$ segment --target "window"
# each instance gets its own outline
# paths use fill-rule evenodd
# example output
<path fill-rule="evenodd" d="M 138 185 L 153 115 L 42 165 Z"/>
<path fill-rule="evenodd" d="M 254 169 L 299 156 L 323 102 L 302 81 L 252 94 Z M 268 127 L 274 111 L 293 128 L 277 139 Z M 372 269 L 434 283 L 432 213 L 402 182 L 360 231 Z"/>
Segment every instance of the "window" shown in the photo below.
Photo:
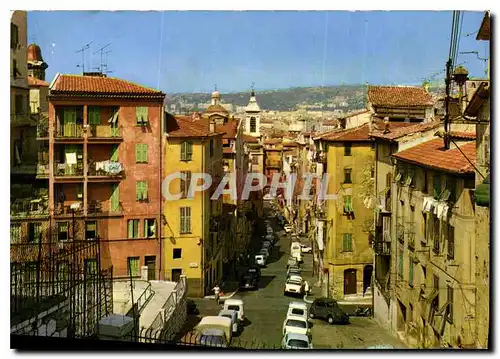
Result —
<path fill-rule="evenodd" d="M 253 164 L 258 165 L 258 157 L 256 155 L 252 155 L 251 159 L 252 163 Z"/>
<path fill-rule="evenodd" d="M 148 198 L 148 182 L 146 181 L 136 181 L 136 200 L 139 201 L 146 201 Z"/>
<path fill-rule="evenodd" d="M 343 236 L 343 246 L 342 251 L 345 252 L 351 252 L 352 250 L 352 233 L 344 233 Z"/>
<path fill-rule="evenodd" d="M 424 177 L 423 182 L 423 193 L 427 193 L 428 191 L 428 179 L 427 172 L 424 168 L 423 172 L 424 176 L 422 177 Z"/>
<path fill-rule="evenodd" d="M 422 213 L 423 221 L 423 241 L 426 242 L 429 240 L 429 231 L 428 214 L 426 213 Z"/>
<path fill-rule="evenodd" d="M 375 178 L 375 170 L 372 166 L 371 170 L 370 175 L 372 179 Z"/>
<path fill-rule="evenodd" d="M 180 182 L 180 186 L 181 198 L 187 198 L 191 181 L 191 171 L 182 171 L 181 174 L 184 178 L 181 177 Z"/>
<path fill-rule="evenodd" d="M 250 131 L 251 133 L 255 133 L 256 131 L 256 119 L 255 117 L 251 117 L 250 120 Z"/>
<path fill-rule="evenodd" d="M 139 261 L 140 257 L 128 257 L 127 260 L 127 274 L 128 276 L 137 277 L 139 276 Z"/>
<path fill-rule="evenodd" d="M 136 107 L 136 124 L 139 125 L 143 125 L 147 123 L 148 121 L 148 107 Z"/>
<path fill-rule="evenodd" d="M 403 280 L 404 259 L 404 249 L 402 245 L 400 244 L 398 244 L 398 258 L 397 262 L 398 268 L 397 266 L 398 272 L 398 277 Z"/>
<path fill-rule="evenodd" d="M 433 251 L 437 254 L 439 254 L 440 250 L 440 222 L 439 218 L 435 215 L 433 215 L 433 221 L 432 219 L 433 227 L 432 229 L 433 233 Z"/>
<path fill-rule="evenodd" d="M 85 239 L 88 240 L 93 240 L 97 238 L 97 222 L 95 221 L 87 221 L 85 224 Z"/>
<path fill-rule="evenodd" d="M 91 125 L 100 125 L 101 120 L 100 119 L 100 109 L 99 107 L 89 106 L 88 109 L 88 124 Z"/>
<path fill-rule="evenodd" d="M 192 142 L 186 141 L 181 144 L 181 161 L 191 161 L 192 159 Z"/>
<path fill-rule="evenodd" d="M 10 230 L 11 244 L 16 244 L 21 242 L 21 224 L 19 223 L 14 223 L 10 225 Z"/>
<path fill-rule="evenodd" d="M 433 177 L 433 191 L 434 199 L 439 199 L 441 192 L 441 179 L 439 175 L 435 174 Z"/>
<path fill-rule="evenodd" d="M 57 226 L 58 240 L 61 241 L 65 241 L 69 239 L 69 230 L 68 232 L 69 227 L 69 223 L 67 222 L 60 222 L 56 224 L 58 225 Z"/>
<path fill-rule="evenodd" d="M 11 23 L 11 38 L 10 36 L 11 49 L 12 49 L 16 50 L 19 43 L 19 32 L 17 24 Z"/>
<path fill-rule="evenodd" d="M 191 207 L 181 207 L 180 210 L 180 233 L 191 233 Z"/>
<path fill-rule="evenodd" d="M 352 169 L 344 169 L 344 183 L 352 183 L 351 175 L 352 171 Z"/>
<path fill-rule="evenodd" d="M 392 179 L 392 173 L 388 172 L 390 173 L 387 173 L 386 178 L 386 187 L 389 188 L 391 187 Z"/>
<path fill-rule="evenodd" d="M 410 259 L 409 264 L 409 276 L 408 283 L 410 287 L 413 287 L 414 285 L 414 266 L 415 264 L 411 257 Z"/>
<path fill-rule="evenodd" d="M 139 226 L 139 219 L 132 219 L 127 221 L 128 229 L 128 238 L 138 238 Z"/>
<path fill-rule="evenodd" d="M 351 156 L 352 150 L 352 144 L 350 143 L 345 143 L 344 146 L 344 156 Z"/>
<path fill-rule="evenodd" d="M 180 248 L 174 248 L 173 251 L 173 259 L 180 259 L 182 256 L 182 249 Z"/>
<path fill-rule="evenodd" d="M 172 269 L 171 274 L 172 278 L 171 279 L 172 281 L 177 282 L 180 280 L 180 276 L 182 275 L 182 269 L 176 268 L 177 269 Z"/>
<path fill-rule="evenodd" d="M 156 219 L 152 218 L 154 219 L 145 219 L 144 222 L 144 237 L 147 238 L 156 238 Z"/>
<path fill-rule="evenodd" d="M 148 145 L 146 144 L 136 144 L 136 163 L 147 163 L 148 161 Z"/>
<path fill-rule="evenodd" d="M 449 224 L 447 226 L 447 235 L 448 239 L 447 252 L 448 259 L 454 259 L 454 227 Z"/>
<path fill-rule="evenodd" d="M 84 264 L 85 272 L 88 274 L 96 274 L 98 273 L 97 264 L 97 259 L 93 258 L 91 259 L 85 259 Z"/>
<path fill-rule="evenodd" d="M 214 153 L 214 140 L 212 139 L 210 139 L 209 150 L 209 156 L 212 157 L 213 157 Z"/>
<path fill-rule="evenodd" d="M 447 288 L 447 309 L 445 314 L 447 322 L 448 321 L 451 325 L 453 322 L 453 289 L 452 287 L 448 285 Z"/>
<path fill-rule="evenodd" d="M 352 200 L 352 196 L 348 195 L 344 196 L 344 212 L 347 213 L 353 213 Z"/>
<path fill-rule="evenodd" d="M 17 94 L 16 94 L 14 98 L 15 102 L 15 113 L 18 114 L 23 114 L 24 112 L 24 100 L 23 95 Z"/>
<path fill-rule="evenodd" d="M 433 288 L 437 293 L 436 297 L 433 300 L 431 304 L 432 308 L 436 311 L 440 310 L 439 309 L 439 277 L 435 275 L 433 275 Z"/>

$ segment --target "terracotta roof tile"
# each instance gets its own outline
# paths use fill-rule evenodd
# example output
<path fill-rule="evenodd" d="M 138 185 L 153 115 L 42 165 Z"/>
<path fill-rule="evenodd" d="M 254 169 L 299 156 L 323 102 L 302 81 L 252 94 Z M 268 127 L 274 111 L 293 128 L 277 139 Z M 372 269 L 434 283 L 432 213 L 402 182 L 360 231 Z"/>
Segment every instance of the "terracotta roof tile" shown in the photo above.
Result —
<path fill-rule="evenodd" d="M 433 104 L 432 97 L 423 87 L 401 86 L 369 86 L 367 92 L 368 96 L 368 100 L 372 105 L 377 106 L 413 107 L 425 106 L 429 106 Z"/>
<path fill-rule="evenodd" d="M 96 76 L 70 75 L 66 74 L 56 75 L 55 80 L 50 90 L 51 95 L 110 95 L 117 96 L 152 97 L 164 98 L 165 94 L 158 90 L 138 85 L 128 81 L 116 78 Z"/>
<path fill-rule="evenodd" d="M 28 85 L 31 86 L 37 86 L 48 87 L 49 85 L 50 84 L 45 81 L 41 80 L 31 76 L 28 76 Z"/>
<path fill-rule="evenodd" d="M 465 140 L 475 140 L 476 138 L 476 134 L 474 133 L 466 132 L 450 131 L 450 134 L 451 138 Z"/>
<path fill-rule="evenodd" d="M 414 124 L 416 123 L 403 123 L 406 125 L 401 125 L 397 126 L 396 123 L 391 123 L 389 127 L 389 132 L 384 133 L 384 125 L 377 125 L 378 129 L 373 129 L 371 136 L 376 138 L 380 138 L 390 140 L 395 140 L 404 136 L 418 132 L 427 131 L 441 126 L 441 121 L 431 121 L 433 122 Z"/>
<path fill-rule="evenodd" d="M 209 129 L 208 123 L 201 121 L 193 121 L 190 116 L 172 116 L 167 114 L 167 135 L 174 138 L 179 137 L 208 137 L 220 135 L 223 135 L 223 132 L 219 132 L 211 133 Z"/>
<path fill-rule="evenodd" d="M 283 147 L 296 147 L 299 145 L 295 142 L 284 142 L 283 145 Z"/>
<path fill-rule="evenodd" d="M 258 143 L 258 139 L 255 137 L 248 135 L 243 134 L 242 136 L 242 140 L 245 142 L 250 143 Z"/>
<path fill-rule="evenodd" d="M 222 105 L 218 104 L 216 105 L 211 105 L 206 109 L 205 113 L 221 113 L 219 112 L 225 113 L 227 114 L 228 112 Z"/>
<path fill-rule="evenodd" d="M 339 124 L 339 120 L 337 119 L 330 119 L 332 120 L 327 120 L 323 122 L 323 126 L 334 126 Z"/>
<path fill-rule="evenodd" d="M 461 146 L 460 149 L 454 148 L 447 150 L 444 149 L 443 139 L 437 138 L 397 153 L 392 156 L 398 159 L 423 166 L 445 171 L 457 173 L 474 173 L 474 168 L 462 154 L 460 150 L 475 164 L 476 160 L 476 142 L 469 142 Z"/>

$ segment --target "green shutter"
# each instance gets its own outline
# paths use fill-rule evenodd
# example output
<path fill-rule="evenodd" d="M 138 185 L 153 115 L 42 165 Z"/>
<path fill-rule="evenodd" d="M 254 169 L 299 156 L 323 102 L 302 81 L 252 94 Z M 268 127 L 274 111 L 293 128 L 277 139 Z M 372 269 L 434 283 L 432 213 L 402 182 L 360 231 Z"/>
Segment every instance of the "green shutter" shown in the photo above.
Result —
<path fill-rule="evenodd" d="M 99 125 L 101 121 L 100 120 L 100 111 L 99 107 L 89 107 L 88 110 L 88 121 L 89 125 Z"/>
<path fill-rule="evenodd" d="M 118 148 L 119 148 L 118 145 L 114 144 L 113 144 L 111 148 L 111 155 L 110 157 L 111 161 L 117 162 L 119 157 L 118 156 L 119 153 Z"/>
<path fill-rule="evenodd" d="M 120 202 L 119 195 L 119 188 L 118 184 L 113 184 L 113 186 L 111 198 L 110 200 L 111 204 L 111 212 L 118 212 L 119 210 L 119 200 Z"/>
<path fill-rule="evenodd" d="M 64 128 L 63 132 L 64 136 L 69 137 L 76 137 L 77 133 L 76 132 L 76 109 L 74 108 L 65 108 L 64 111 Z"/>
<path fill-rule="evenodd" d="M 148 183 L 149 182 L 145 181 L 143 183 L 143 189 L 142 187 L 143 194 L 143 198 L 146 199 L 148 198 Z"/>
<path fill-rule="evenodd" d="M 434 198 L 437 199 L 438 199 L 441 193 L 441 184 L 440 177 L 435 175 L 433 179 L 434 194 Z"/>
<path fill-rule="evenodd" d="M 142 199 L 142 182 L 140 181 L 136 181 L 136 201 L 138 201 Z"/>
<path fill-rule="evenodd" d="M 133 238 L 133 220 L 128 220 L 128 238 Z"/>
<path fill-rule="evenodd" d="M 144 122 L 148 122 L 148 107 L 136 107 L 136 122 L 137 124 L 141 124 Z"/>
<path fill-rule="evenodd" d="M 192 159 L 192 144 L 191 142 L 187 142 L 187 159 L 190 160 Z"/>
<path fill-rule="evenodd" d="M 143 162 L 148 162 L 148 146 L 147 144 L 143 144 L 142 149 L 142 156 Z"/>
<path fill-rule="evenodd" d="M 140 163 L 141 161 L 141 144 L 136 144 L 136 149 L 135 147 L 136 153 L 136 163 Z"/>

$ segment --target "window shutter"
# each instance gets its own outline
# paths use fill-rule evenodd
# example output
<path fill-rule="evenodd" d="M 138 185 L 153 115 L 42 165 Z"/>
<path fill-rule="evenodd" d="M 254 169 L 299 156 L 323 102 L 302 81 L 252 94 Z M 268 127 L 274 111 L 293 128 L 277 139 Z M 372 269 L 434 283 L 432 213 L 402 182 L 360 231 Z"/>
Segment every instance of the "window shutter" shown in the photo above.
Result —
<path fill-rule="evenodd" d="M 129 220 L 128 223 L 128 238 L 133 238 L 133 220 Z"/>
<path fill-rule="evenodd" d="M 111 198 L 111 211 L 113 212 L 117 212 L 119 209 L 119 189 L 118 184 L 113 184 L 113 190 Z"/>
<path fill-rule="evenodd" d="M 141 181 L 136 181 L 136 201 L 138 201 L 142 199 L 142 185 Z"/>
<path fill-rule="evenodd" d="M 140 163 L 141 161 L 141 144 L 136 144 L 136 163 Z"/>
<path fill-rule="evenodd" d="M 180 210 L 180 232 L 183 233 L 184 233 L 184 207 L 181 207 Z"/>
<path fill-rule="evenodd" d="M 143 144 L 142 149 L 142 158 L 143 162 L 148 162 L 148 146 L 147 144 Z"/>
<path fill-rule="evenodd" d="M 143 181 L 142 184 L 143 199 L 147 199 L 148 197 L 148 183 L 147 181 Z"/>
<path fill-rule="evenodd" d="M 190 232 L 191 230 L 191 225 L 190 227 L 191 221 L 191 209 L 192 208 L 188 207 L 186 209 L 186 228 L 187 232 Z"/>
<path fill-rule="evenodd" d="M 187 142 L 187 156 L 188 158 L 186 159 L 191 160 L 192 158 L 192 144 L 191 142 Z"/>
<path fill-rule="evenodd" d="M 142 237 L 147 238 L 148 236 L 148 231 L 149 221 L 148 219 L 144 219 L 144 236 Z"/>
<path fill-rule="evenodd" d="M 98 107 L 89 107 L 88 110 L 88 120 L 90 125 L 99 125 L 100 123 L 100 112 Z"/>
<path fill-rule="evenodd" d="M 117 162 L 118 160 L 118 145 L 114 144 L 111 148 L 111 161 Z"/>

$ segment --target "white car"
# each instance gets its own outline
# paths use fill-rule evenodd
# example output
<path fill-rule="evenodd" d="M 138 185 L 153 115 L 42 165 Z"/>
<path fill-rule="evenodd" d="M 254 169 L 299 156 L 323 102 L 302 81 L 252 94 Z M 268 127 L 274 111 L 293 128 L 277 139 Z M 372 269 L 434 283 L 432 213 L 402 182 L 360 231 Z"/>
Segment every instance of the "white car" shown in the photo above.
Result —
<path fill-rule="evenodd" d="M 224 310 L 233 310 L 237 312 L 238 318 L 241 324 L 244 320 L 244 304 L 243 300 L 239 299 L 226 299 L 224 302 Z"/>
<path fill-rule="evenodd" d="M 292 226 L 288 224 L 284 226 L 284 229 L 287 234 L 292 232 Z"/>
<path fill-rule="evenodd" d="M 308 320 L 308 313 L 307 304 L 303 302 L 300 302 L 294 301 L 289 303 L 289 305 L 287 313 L 287 317 L 297 317 L 302 318 L 306 320 Z"/>
<path fill-rule="evenodd" d="M 261 254 L 257 254 L 259 255 L 255 255 L 255 264 L 256 264 L 263 267 L 266 266 L 266 259 L 265 255 Z"/>
<path fill-rule="evenodd" d="M 302 286 L 303 282 L 302 277 L 298 276 L 290 276 L 287 280 L 285 284 L 284 292 L 285 296 L 287 293 L 294 294 L 302 294 Z"/>
<path fill-rule="evenodd" d="M 301 244 L 301 249 L 302 253 L 312 253 L 312 247 L 307 245 Z"/>
<path fill-rule="evenodd" d="M 295 317 L 287 317 L 284 322 L 283 325 L 283 335 L 286 335 L 288 333 L 293 333 L 302 334 L 308 336 L 309 336 L 311 332 L 310 329 L 310 325 L 308 321 L 302 318 L 294 316 Z"/>
<path fill-rule="evenodd" d="M 282 349 L 313 349 L 312 343 L 311 342 L 309 336 L 303 334 L 293 333 L 288 333 L 283 336 L 282 343 Z"/>

